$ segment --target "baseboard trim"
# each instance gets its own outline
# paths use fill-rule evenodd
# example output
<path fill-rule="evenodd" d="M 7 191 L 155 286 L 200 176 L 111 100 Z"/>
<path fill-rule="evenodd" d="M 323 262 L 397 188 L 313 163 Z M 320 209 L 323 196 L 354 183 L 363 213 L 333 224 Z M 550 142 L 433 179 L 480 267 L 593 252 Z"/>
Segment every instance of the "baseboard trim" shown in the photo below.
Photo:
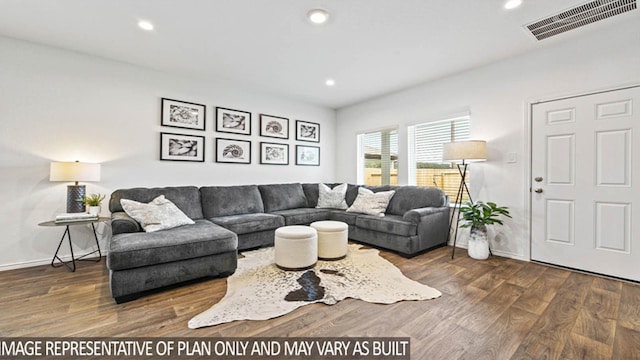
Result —
<path fill-rule="evenodd" d="M 39 266 L 46 265 L 51 265 L 51 258 L 45 258 L 47 259 L 29 260 L 31 261 L 20 262 L 8 264 L 0 264 L 0 272 L 19 269 Z M 71 261 L 71 254 L 62 257 L 63 261 Z M 96 256 L 89 256 L 82 258 L 85 259 L 97 258 L 97 253 Z M 103 257 L 107 255 L 107 251 L 101 250 Z M 89 253 L 94 250 L 88 250 L 87 253 Z M 79 255 L 82 256 L 82 254 Z"/>
<path fill-rule="evenodd" d="M 504 257 L 527 262 L 531 261 L 523 255 L 491 249 L 492 254 L 498 256 Z M 456 248 L 468 249 L 468 244 L 464 243 L 458 242 L 456 244 Z M 451 240 L 448 244 L 449 246 L 453 246 L 453 242 L 452 244 Z"/>

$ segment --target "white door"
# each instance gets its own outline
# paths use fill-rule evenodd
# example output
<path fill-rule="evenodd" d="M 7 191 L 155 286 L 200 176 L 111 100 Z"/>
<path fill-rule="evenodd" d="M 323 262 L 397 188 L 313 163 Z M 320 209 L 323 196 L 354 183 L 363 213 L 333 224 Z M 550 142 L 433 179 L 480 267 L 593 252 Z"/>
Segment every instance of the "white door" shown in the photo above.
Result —
<path fill-rule="evenodd" d="M 532 105 L 532 151 L 531 208 L 532 222 L 531 256 L 532 260 L 638 281 L 640 281 L 640 139 L 640 86 L 618 90 L 540 103 Z"/>

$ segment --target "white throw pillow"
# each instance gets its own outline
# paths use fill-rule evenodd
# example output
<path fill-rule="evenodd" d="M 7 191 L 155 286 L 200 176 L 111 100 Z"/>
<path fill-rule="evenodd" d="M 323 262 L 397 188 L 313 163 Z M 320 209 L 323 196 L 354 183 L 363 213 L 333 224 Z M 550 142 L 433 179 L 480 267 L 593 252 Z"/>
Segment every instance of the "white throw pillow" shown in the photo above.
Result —
<path fill-rule="evenodd" d="M 345 197 L 347 190 L 347 184 L 342 184 L 337 186 L 332 189 L 326 185 L 321 183 L 319 185 L 319 193 L 318 204 L 315 208 L 325 208 L 340 209 L 344 210 L 348 208 Z"/>
<path fill-rule="evenodd" d="M 368 189 L 361 187 L 358 190 L 358 195 L 351 207 L 350 207 L 345 211 L 349 212 L 361 213 L 383 217 L 386 209 L 395 192 L 394 190 L 388 191 L 384 191 L 375 193 Z"/>
<path fill-rule="evenodd" d="M 125 212 L 133 219 L 140 223 L 145 232 L 153 232 L 166 229 L 170 229 L 179 226 L 189 224 L 194 224 L 194 221 L 187 216 L 170 200 L 166 199 L 164 195 L 160 195 L 147 204 L 127 199 L 121 199 L 120 202 Z"/>

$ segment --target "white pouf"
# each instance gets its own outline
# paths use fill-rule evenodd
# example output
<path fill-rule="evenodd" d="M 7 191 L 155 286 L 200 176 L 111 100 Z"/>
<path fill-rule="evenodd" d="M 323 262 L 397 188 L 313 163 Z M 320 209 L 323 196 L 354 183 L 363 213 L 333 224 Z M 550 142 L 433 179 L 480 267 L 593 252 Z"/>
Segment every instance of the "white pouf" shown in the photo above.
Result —
<path fill-rule="evenodd" d="M 347 255 L 348 247 L 348 226 L 346 223 L 337 221 L 318 221 L 309 225 L 317 230 L 318 244 L 318 258 L 324 260 L 338 260 L 343 258 Z"/>
<path fill-rule="evenodd" d="M 318 258 L 318 248 L 317 233 L 315 229 L 307 226 L 286 226 L 276 229 L 274 242 L 275 252 L 275 262 L 278 267 L 285 270 L 304 270 L 314 267 Z"/>

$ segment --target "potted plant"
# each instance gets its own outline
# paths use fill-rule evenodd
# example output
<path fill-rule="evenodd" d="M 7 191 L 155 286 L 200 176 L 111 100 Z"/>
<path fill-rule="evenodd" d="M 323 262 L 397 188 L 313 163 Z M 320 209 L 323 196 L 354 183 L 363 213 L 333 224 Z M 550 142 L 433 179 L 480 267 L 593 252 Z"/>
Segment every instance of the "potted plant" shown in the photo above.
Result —
<path fill-rule="evenodd" d="M 484 203 L 480 201 L 475 203 L 467 202 L 462 205 L 460 209 L 461 219 L 464 223 L 461 227 L 465 228 L 470 227 L 470 238 L 468 246 L 468 252 L 470 257 L 483 260 L 488 258 L 489 254 L 489 248 L 487 234 L 487 225 L 492 225 L 496 224 L 501 225 L 504 223 L 497 217 L 502 216 L 511 217 L 507 207 L 501 207 L 492 202 Z"/>
<path fill-rule="evenodd" d="M 105 199 L 105 195 L 99 194 L 92 194 L 89 196 L 84 196 L 82 200 L 83 204 L 87 207 L 87 212 L 93 215 L 97 215 L 99 214 L 101 209 L 100 205 L 103 200 Z"/>

